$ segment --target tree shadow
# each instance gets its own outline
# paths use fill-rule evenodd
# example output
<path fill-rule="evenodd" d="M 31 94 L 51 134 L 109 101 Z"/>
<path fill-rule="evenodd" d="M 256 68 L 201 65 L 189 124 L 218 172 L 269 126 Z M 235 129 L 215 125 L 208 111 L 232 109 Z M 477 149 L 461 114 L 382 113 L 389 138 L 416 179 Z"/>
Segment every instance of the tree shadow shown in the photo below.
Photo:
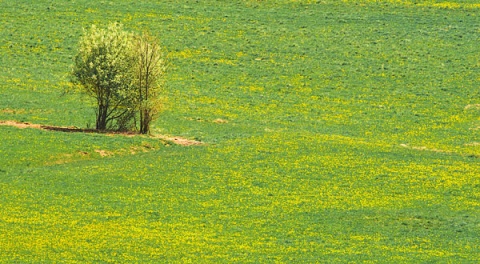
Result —
<path fill-rule="evenodd" d="M 89 129 L 73 127 L 61 127 L 57 126 L 41 125 L 40 128 L 46 130 L 63 132 L 72 133 L 86 133 L 107 134 L 113 134 L 132 135 L 139 135 L 139 133 L 124 131 L 107 130 Z"/>

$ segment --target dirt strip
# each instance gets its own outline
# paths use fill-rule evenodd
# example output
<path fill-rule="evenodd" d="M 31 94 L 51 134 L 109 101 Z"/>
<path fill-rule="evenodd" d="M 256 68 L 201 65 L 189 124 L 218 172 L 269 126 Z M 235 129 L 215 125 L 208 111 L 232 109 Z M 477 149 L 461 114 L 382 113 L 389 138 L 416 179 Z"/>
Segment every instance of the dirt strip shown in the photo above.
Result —
<path fill-rule="evenodd" d="M 105 131 L 93 129 L 85 129 L 74 127 L 66 127 L 45 125 L 28 123 L 29 122 L 23 122 L 8 120 L 0 120 L 0 125 L 6 126 L 10 126 L 22 129 L 29 128 L 56 131 L 74 133 L 96 133 L 110 135 L 135 136 L 141 135 L 139 134 L 131 132 L 125 132 Z M 174 144 L 184 146 L 203 145 L 204 143 L 199 141 L 188 139 L 181 137 L 176 136 L 158 135 L 152 135 L 152 137 L 168 141 Z"/>

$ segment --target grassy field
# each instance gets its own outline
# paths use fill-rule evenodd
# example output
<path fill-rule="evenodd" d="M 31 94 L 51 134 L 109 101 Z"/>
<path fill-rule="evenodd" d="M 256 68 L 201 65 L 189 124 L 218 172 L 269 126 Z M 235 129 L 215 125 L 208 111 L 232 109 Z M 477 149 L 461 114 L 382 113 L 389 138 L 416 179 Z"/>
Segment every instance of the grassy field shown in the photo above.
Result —
<path fill-rule="evenodd" d="M 154 133 L 196 139 L 206 144 L 186 147 L 150 137 L 60 132 L 0 125 L 0 263 L 28 263 L 221 262 L 340 263 L 353 262 L 408 263 L 480 263 L 480 4 L 476 1 L 333 1 L 282 0 L 190 1 L 100 1 L 0 0 L 0 119 L 37 124 L 86 128 L 95 123 L 92 102 L 77 94 L 63 93 L 69 84 L 68 76 L 83 28 L 118 21 L 131 31 L 149 30 L 160 39 L 171 55 L 167 81 L 165 110 L 154 124 Z"/>

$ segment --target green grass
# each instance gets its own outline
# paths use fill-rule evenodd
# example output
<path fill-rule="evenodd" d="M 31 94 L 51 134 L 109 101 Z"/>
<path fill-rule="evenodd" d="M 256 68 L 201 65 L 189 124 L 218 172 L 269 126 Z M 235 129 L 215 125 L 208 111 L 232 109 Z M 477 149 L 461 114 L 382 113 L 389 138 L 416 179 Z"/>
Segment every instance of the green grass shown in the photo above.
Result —
<path fill-rule="evenodd" d="M 50 125 L 86 127 L 95 121 L 91 102 L 76 94 L 63 94 L 82 27 L 119 21 L 131 30 L 147 29 L 160 38 L 170 53 L 166 108 L 154 125 L 154 133 L 182 136 L 203 141 L 206 145 L 187 147 L 168 145 L 156 138 L 56 132 L 0 126 L 0 262 L 227 262 L 342 263 L 346 262 L 479 263 L 480 205 L 480 126 L 479 53 L 479 5 L 473 1 L 284 1 L 142 1 L 100 2 L 78 1 L 61 3 L 49 1 L 0 1 L 0 120 L 13 120 Z"/>

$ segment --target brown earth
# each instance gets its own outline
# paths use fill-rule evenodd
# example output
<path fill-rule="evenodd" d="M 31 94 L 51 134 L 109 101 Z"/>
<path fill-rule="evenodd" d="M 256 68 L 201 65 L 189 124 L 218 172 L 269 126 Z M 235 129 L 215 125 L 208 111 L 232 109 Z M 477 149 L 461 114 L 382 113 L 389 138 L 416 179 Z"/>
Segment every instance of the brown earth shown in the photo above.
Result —
<path fill-rule="evenodd" d="M 93 129 L 84 129 L 76 127 L 66 127 L 45 125 L 28 123 L 29 122 L 23 122 L 8 120 L 0 120 L 0 125 L 6 126 L 10 126 L 22 129 L 29 128 L 46 130 L 55 131 L 65 132 L 88 133 L 99 133 L 109 135 L 135 136 L 141 135 L 131 132 L 123 132 L 105 131 Z M 157 135 L 153 135 L 152 137 L 168 141 L 175 144 L 185 146 L 201 145 L 205 143 L 198 141 L 175 136 Z"/>

